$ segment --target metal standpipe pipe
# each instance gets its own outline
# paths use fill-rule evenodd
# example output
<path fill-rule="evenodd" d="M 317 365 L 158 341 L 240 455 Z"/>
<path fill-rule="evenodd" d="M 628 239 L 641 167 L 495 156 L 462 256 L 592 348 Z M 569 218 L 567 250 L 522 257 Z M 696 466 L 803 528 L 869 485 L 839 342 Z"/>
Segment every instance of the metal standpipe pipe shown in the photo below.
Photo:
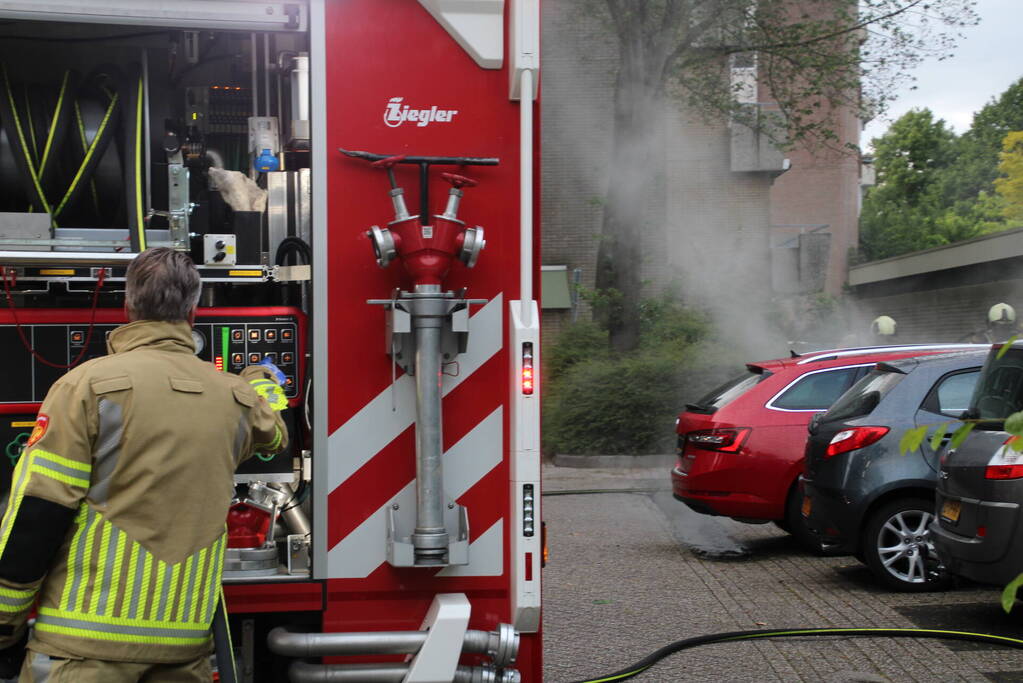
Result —
<path fill-rule="evenodd" d="M 304 536 L 309 536 L 311 532 L 310 521 L 300 505 L 294 504 L 295 490 L 289 483 L 268 483 L 268 488 L 276 490 L 284 495 L 277 501 L 281 512 L 281 516 L 290 532 L 294 534 L 300 534 Z"/>
<path fill-rule="evenodd" d="M 416 565 L 447 565 L 449 537 L 444 522 L 444 496 L 442 461 L 441 364 L 441 336 L 446 313 L 446 302 L 440 295 L 440 287 L 436 285 L 416 285 L 416 294 L 428 296 L 411 300 L 412 327 L 415 340 L 416 426 L 416 470 L 417 512 L 416 527 L 411 537 Z"/>
<path fill-rule="evenodd" d="M 289 678 L 294 683 L 402 683 L 409 670 L 409 664 L 393 664 L 367 665 L 359 664 L 337 665 L 317 665 L 298 660 L 292 663 L 289 669 Z M 518 671 L 510 669 L 499 670 L 486 666 L 458 666 L 452 683 L 521 683 L 521 676 Z"/>
<path fill-rule="evenodd" d="M 428 631 L 402 631 L 323 633 L 301 633 L 293 632 L 284 627 L 276 627 L 268 633 L 267 643 L 270 650 L 279 655 L 306 658 L 337 656 L 415 654 L 420 650 L 427 638 Z M 466 630 L 463 640 L 462 653 L 485 654 L 498 666 L 508 666 L 514 663 L 518 653 L 520 637 L 511 624 L 500 624 L 497 631 Z"/>

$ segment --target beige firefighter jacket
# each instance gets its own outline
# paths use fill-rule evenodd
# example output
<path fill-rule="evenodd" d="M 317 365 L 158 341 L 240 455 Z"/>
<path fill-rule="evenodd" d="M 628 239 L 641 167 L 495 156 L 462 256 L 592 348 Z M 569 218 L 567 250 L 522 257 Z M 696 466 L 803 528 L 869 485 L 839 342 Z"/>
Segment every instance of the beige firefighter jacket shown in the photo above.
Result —
<path fill-rule="evenodd" d="M 30 648 L 45 654 L 121 661 L 181 662 L 209 651 L 209 629 L 218 598 L 226 539 L 225 520 L 233 492 L 236 465 L 255 452 L 276 453 L 287 447 L 287 433 L 282 419 L 255 390 L 268 380 L 260 368 L 248 367 L 240 376 L 222 372 L 196 357 L 189 324 L 137 320 L 109 334 L 110 355 L 87 362 L 58 380 L 46 396 L 34 432 L 15 469 L 10 497 L 0 526 L 0 557 L 26 525 L 18 523 L 19 507 L 29 511 L 54 503 L 76 511 L 73 522 L 43 579 L 22 584 L 0 574 L 0 624 L 13 624 L 13 635 L 0 640 L 0 648 L 17 635 L 38 592 L 38 617 Z"/>

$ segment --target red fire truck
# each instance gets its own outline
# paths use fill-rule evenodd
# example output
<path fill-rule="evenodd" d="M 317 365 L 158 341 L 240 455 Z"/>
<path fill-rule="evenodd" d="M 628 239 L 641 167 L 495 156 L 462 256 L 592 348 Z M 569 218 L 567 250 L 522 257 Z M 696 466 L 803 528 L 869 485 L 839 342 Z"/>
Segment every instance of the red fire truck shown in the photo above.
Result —
<path fill-rule="evenodd" d="M 48 387 L 67 369 L 105 352 L 104 335 L 122 321 L 124 271 L 134 254 L 150 246 L 169 246 L 191 253 L 204 281 L 194 336 L 197 355 L 228 373 L 268 358 L 284 371 L 292 452 L 246 462 L 236 475 L 236 498 L 229 515 L 225 587 L 240 681 L 541 681 L 541 565 L 539 433 L 539 310 L 533 293 L 537 284 L 539 0 L 307 0 L 293 3 L 244 0 L 58 0 L 43 3 L 27 0 L 0 4 L 0 259 L 4 289 L 0 320 L 5 380 L 0 386 L 0 479 L 5 487 Z"/>

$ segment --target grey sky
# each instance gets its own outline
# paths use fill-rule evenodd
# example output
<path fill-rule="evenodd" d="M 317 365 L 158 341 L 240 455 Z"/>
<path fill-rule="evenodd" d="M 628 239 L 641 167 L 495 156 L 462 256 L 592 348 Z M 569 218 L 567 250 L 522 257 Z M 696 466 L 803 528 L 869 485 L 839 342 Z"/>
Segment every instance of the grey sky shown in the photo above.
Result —
<path fill-rule="evenodd" d="M 915 72 L 917 90 L 902 90 L 883 119 L 876 119 L 868 124 L 862 135 L 861 144 L 869 147 L 870 140 L 883 134 L 893 120 L 913 108 L 929 108 L 937 118 L 943 119 L 958 133 L 964 132 L 972 122 L 973 114 L 1023 76 L 1023 61 L 1020 57 L 1020 27 L 1023 22 L 1023 0 L 977 0 L 976 9 L 980 18 L 980 25 L 964 29 L 965 38 L 960 41 L 953 58 L 943 61 L 930 60 L 922 64 Z"/>

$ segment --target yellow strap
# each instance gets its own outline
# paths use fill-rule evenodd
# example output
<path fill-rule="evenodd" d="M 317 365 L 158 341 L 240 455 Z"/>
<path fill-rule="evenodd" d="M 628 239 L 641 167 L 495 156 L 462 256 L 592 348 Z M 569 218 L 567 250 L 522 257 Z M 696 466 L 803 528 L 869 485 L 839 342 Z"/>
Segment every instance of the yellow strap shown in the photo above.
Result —
<path fill-rule="evenodd" d="M 140 75 L 137 86 L 136 125 L 135 157 L 134 161 L 135 167 L 135 207 L 139 247 L 140 251 L 144 251 L 146 247 L 146 240 L 142 196 L 142 170 L 141 165 L 142 161 L 143 95 L 143 81 Z"/>
<path fill-rule="evenodd" d="M 116 93 L 108 106 L 95 135 L 92 140 L 80 165 L 76 174 L 60 202 L 53 212 L 53 216 L 59 216 L 70 199 L 77 186 L 81 180 L 82 176 L 88 165 L 109 122 L 119 96 Z"/>
<path fill-rule="evenodd" d="M 70 76 L 70 71 L 66 69 L 62 82 L 50 127 L 48 133 L 43 155 L 39 165 L 39 173 L 42 175 L 47 164 L 61 110 L 63 106 L 65 96 Z"/>
<path fill-rule="evenodd" d="M 24 158 L 39 199 L 45 211 L 49 214 L 50 208 L 43 191 L 30 154 L 26 142 L 24 134 L 13 95 L 5 62 L 0 64 L 0 71 L 2 71 L 6 94 L 12 114 L 13 122 L 15 126 Z"/>

